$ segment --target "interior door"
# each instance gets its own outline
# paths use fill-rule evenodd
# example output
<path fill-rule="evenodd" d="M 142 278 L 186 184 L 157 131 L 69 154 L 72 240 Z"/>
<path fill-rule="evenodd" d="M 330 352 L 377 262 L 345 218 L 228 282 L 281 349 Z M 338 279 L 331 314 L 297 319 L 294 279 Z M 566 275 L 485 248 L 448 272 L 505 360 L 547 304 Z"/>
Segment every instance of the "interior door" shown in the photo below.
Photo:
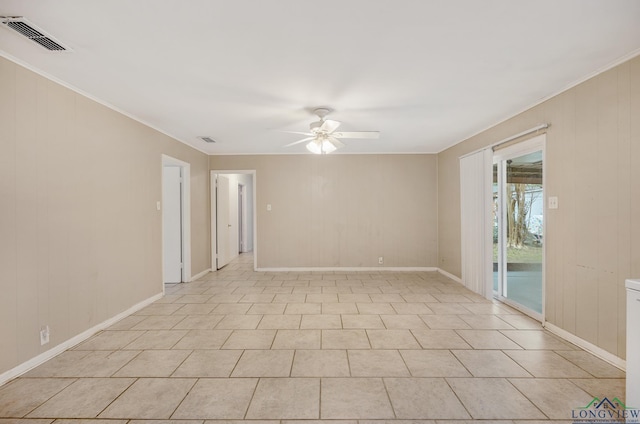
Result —
<path fill-rule="evenodd" d="M 232 257 L 231 246 L 231 238 L 232 226 L 230 220 L 230 182 L 229 178 L 222 175 L 217 175 L 216 200 L 216 219 L 217 239 L 216 243 L 217 249 L 217 255 L 216 266 L 218 270 L 230 262 Z"/>
<path fill-rule="evenodd" d="M 163 235 L 163 274 L 165 283 L 179 283 L 183 281 L 182 276 L 182 234 L 181 181 L 181 168 L 176 166 L 163 166 L 163 190 L 162 197 L 163 203 L 162 207 Z"/>
<path fill-rule="evenodd" d="M 495 156 L 496 160 L 494 168 L 494 194 L 496 215 L 494 237 L 495 252 L 494 257 L 494 288 L 498 297 L 541 320 L 543 311 L 544 269 L 544 234 L 543 143 L 529 143 L 530 147 L 526 149 L 515 146 L 515 150 L 507 150 Z"/>

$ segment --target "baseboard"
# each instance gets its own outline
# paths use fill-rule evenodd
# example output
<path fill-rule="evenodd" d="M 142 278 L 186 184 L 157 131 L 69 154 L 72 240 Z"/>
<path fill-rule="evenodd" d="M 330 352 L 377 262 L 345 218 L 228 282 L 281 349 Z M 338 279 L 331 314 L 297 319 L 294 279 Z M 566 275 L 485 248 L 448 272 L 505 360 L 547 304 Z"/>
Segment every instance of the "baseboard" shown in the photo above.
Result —
<path fill-rule="evenodd" d="M 356 272 L 379 271 L 404 272 L 434 272 L 439 269 L 435 267 L 285 267 L 279 268 L 276 267 L 272 268 L 256 268 L 256 271 L 263 272 L 320 272 L 324 271 L 328 272 L 333 271 Z"/>
<path fill-rule="evenodd" d="M 49 360 L 76 345 L 86 340 L 98 332 L 114 324 L 124 318 L 134 313 L 161 298 L 163 294 L 159 293 L 134 305 L 123 312 L 101 323 L 96 325 L 48 350 L 25 362 L 1 374 L 0 375 L 0 386 L 13 379 L 25 373 L 39 365 Z"/>
<path fill-rule="evenodd" d="M 461 284 L 463 283 L 461 278 L 458 277 L 440 268 L 438 268 L 437 271 L 441 274 Z"/>
<path fill-rule="evenodd" d="M 603 349 L 579 337 L 548 322 L 544 322 L 543 327 L 552 333 L 594 355 L 599 358 L 624 371 L 626 371 L 626 361 Z"/>
<path fill-rule="evenodd" d="M 561 338 L 591 353 L 599 358 L 624 371 L 626 370 L 626 361 L 603 349 L 577 336 L 550 323 L 544 322 L 543 327 Z M 439 268 L 438 272 L 447 277 L 457 282 L 462 284 L 461 278 Z"/>
<path fill-rule="evenodd" d="M 193 275 L 189 281 L 194 281 L 202 277 L 208 273 L 212 271 L 211 268 L 209 268 L 197 274 Z"/>

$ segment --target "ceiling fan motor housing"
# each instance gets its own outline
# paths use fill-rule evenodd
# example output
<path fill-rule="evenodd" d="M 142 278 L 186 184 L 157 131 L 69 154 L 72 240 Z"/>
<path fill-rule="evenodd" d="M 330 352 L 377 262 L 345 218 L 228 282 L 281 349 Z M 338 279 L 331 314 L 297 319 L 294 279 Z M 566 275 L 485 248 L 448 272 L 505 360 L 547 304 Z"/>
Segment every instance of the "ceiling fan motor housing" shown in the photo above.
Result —
<path fill-rule="evenodd" d="M 327 108 L 317 108 L 314 110 L 314 114 L 316 114 L 321 120 L 322 121 L 326 115 L 327 116 L 330 112 L 331 114 L 331 109 Z"/>
<path fill-rule="evenodd" d="M 310 125 L 310 129 L 312 133 L 317 134 L 321 132 L 321 128 L 325 121 L 324 119 L 331 111 L 331 109 L 327 108 L 317 108 L 313 111 L 315 115 L 317 115 L 320 119 L 319 121 L 313 122 Z"/>
<path fill-rule="evenodd" d="M 312 122 L 310 125 L 310 130 L 312 133 L 316 134 L 319 132 L 321 127 L 324 122 L 322 119 L 320 121 Z"/>

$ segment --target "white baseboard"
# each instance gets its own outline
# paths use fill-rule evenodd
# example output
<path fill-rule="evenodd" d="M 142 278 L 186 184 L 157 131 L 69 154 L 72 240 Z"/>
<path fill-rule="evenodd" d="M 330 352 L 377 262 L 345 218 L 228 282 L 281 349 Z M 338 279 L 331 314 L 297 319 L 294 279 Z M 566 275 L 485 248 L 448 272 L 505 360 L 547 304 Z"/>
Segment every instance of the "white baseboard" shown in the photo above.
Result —
<path fill-rule="evenodd" d="M 462 279 L 438 267 L 265 267 L 261 268 L 255 268 L 255 271 L 260 272 L 311 272 L 334 271 L 355 272 L 380 271 L 403 272 L 437 272 L 461 284 L 462 284 Z"/>
<path fill-rule="evenodd" d="M 119 314 L 69 339 L 50 349 L 27 361 L 5 372 L 0 375 L 0 386 L 13 379 L 19 376 L 76 345 L 86 340 L 98 332 L 108 327 L 154 302 L 159 299 L 164 295 L 159 293 L 130 307 L 130 308 Z"/>
<path fill-rule="evenodd" d="M 545 329 L 569 342 L 574 344 L 583 349 L 591 353 L 601 359 L 626 372 L 626 361 L 603 349 L 579 337 L 548 322 L 544 322 L 543 326 Z"/>
<path fill-rule="evenodd" d="M 599 358 L 624 371 L 626 370 L 626 361 L 603 349 L 579 337 L 548 322 L 544 322 L 543 327 L 563 339 L 591 353 Z M 448 272 L 438 268 L 438 272 L 447 277 L 459 283 L 463 283 L 460 278 Z M 519 309 L 513 305 L 508 305 L 517 309 Z"/>
<path fill-rule="evenodd" d="M 434 272 L 439 269 L 435 267 L 285 267 L 279 268 L 276 267 L 272 268 L 256 268 L 256 271 L 263 272 L 320 272 L 324 271 L 328 272 L 332 271 L 355 272 L 380 271 L 403 272 Z"/>
<path fill-rule="evenodd" d="M 441 274 L 461 284 L 462 284 L 462 279 L 440 268 L 437 268 L 437 271 Z"/>
<path fill-rule="evenodd" d="M 194 281 L 202 277 L 208 273 L 212 271 L 211 268 L 209 268 L 197 274 L 193 275 L 189 281 Z"/>

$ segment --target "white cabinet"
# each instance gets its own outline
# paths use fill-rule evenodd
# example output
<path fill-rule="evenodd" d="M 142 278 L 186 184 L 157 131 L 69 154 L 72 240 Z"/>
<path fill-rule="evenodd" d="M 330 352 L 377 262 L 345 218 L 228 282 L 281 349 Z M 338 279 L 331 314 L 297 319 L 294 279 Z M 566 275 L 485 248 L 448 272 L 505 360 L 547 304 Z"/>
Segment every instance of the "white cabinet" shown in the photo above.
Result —
<path fill-rule="evenodd" d="M 626 280 L 627 296 L 627 339 L 626 368 L 626 395 L 625 404 L 635 408 L 640 408 L 640 280 Z"/>

